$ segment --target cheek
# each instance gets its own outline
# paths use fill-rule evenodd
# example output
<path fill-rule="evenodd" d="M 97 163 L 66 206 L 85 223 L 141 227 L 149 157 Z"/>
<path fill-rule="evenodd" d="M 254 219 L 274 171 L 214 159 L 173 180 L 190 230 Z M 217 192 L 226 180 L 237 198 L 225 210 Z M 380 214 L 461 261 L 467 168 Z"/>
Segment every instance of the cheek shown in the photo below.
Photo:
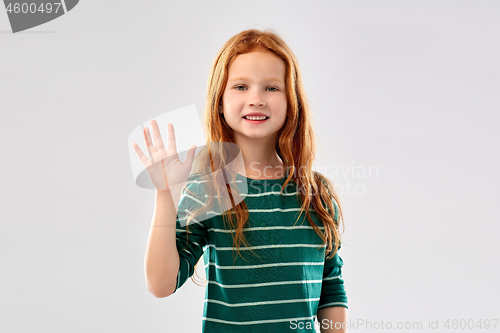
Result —
<path fill-rule="evenodd" d="M 285 107 L 286 109 L 287 105 L 287 98 L 285 94 L 284 94 L 282 95 L 281 95 L 279 99 L 279 103 Z"/>
<path fill-rule="evenodd" d="M 288 107 L 287 103 L 288 105 L 286 97 L 282 98 L 281 98 L 278 103 L 279 103 L 281 111 L 286 115 L 287 105 Z"/>
<path fill-rule="evenodd" d="M 241 100 L 237 98 L 238 97 L 231 93 L 227 93 L 223 95 L 223 101 L 224 105 L 229 106 L 227 107 L 232 106 L 233 108 L 241 104 Z"/>

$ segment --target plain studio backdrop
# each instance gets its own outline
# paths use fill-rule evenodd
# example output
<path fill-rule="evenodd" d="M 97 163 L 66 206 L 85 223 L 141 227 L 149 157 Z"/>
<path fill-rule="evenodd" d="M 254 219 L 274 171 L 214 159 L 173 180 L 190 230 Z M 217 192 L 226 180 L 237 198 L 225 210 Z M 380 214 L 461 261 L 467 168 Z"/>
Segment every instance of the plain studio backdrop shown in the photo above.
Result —
<path fill-rule="evenodd" d="M 319 142 L 316 168 L 337 184 L 345 210 L 344 243 L 339 253 L 344 261 L 343 275 L 349 303 L 349 318 L 353 324 L 371 322 L 373 327 L 358 325 L 349 331 L 372 331 L 388 323 L 402 332 L 417 322 L 425 332 L 432 321 L 440 326 L 431 332 L 462 331 L 459 326 L 483 324 L 483 331 L 498 331 L 500 326 L 484 330 L 485 323 L 500 318 L 498 217 L 500 88 L 500 3 L 496 1 L 203 1 L 109 2 L 86 0 L 62 17 L 26 31 L 12 34 L 4 6 L 0 8 L 1 209 L 0 240 L 1 255 L 0 332 L 200 332 L 205 289 L 189 281 L 171 297 L 159 299 L 147 292 L 143 260 L 154 206 L 154 191 L 138 187 L 132 174 L 127 139 L 132 130 L 148 119 L 194 103 L 201 118 L 204 108 L 207 79 L 212 61 L 228 38 L 247 28 L 271 28 L 283 37 L 299 60 Z"/>

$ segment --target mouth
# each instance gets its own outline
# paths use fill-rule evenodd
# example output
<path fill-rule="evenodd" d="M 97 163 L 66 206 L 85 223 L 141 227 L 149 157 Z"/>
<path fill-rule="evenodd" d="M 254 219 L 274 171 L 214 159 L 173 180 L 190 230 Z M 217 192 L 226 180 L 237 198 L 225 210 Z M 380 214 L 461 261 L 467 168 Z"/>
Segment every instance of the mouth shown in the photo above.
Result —
<path fill-rule="evenodd" d="M 245 117 L 243 117 L 244 120 L 252 124 L 259 124 L 263 123 L 269 119 L 269 117 L 249 117 L 248 119 L 246 115 Z"/>

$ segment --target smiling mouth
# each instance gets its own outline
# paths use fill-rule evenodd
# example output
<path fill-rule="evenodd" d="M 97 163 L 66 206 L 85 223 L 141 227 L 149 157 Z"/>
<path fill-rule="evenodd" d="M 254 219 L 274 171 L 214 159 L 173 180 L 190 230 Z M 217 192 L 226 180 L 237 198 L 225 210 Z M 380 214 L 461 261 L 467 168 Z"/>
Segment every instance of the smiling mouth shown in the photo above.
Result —
<path fill-rule="evenodd" d="M 255 117 L 247 118 L 247 116 L 245 116 L 242 118 L 250 121 L 263 121 L 268 119 L 270 118 L 266 116 L 264 117 Z"/>

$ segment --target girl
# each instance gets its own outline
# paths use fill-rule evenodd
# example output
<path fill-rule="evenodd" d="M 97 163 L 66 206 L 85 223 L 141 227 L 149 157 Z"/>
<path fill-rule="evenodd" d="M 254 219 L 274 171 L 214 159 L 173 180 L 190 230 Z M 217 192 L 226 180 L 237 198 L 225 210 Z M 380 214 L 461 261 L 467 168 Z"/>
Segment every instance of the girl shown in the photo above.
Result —
<path fill-rule="evenodd" d="M 341 275 L 342 260 L 337 253 L 341 246 L 339 222 L 343 217 L 338 195 L 329 180 L 311 169 L 316 149 L 311 112 L 307 102 L 296 57 L 281 38 L 271 31 L 250 29 L 242 32 L 229 39 L 217 55 L 209 76 L 205 117 L 207 143 L 193 162 L 196 147 L 191 147 L 183 164 L 177 155 L 173 125 L 168 123 L 168 145 L 165 151 L 156 120 L 151 122 L 155 141 L 153 146 L 148 128 L 143 131 L 151 160 L 134 143 L 134 148 L 146 167 L 156 187 L 156 205 L 146 253 L 145 266 L 148 289 L 156 297 L 166 297 L 178 290 L 194 273 L 203 253 L 207 283 L 202 325 L 202 332 L 314 332 L 319 323 L 320 332 L 346 332 L 347 300 Z M 241 150 L 242 162 L 234 160 Z M 186 184 L 180 191 L 177 184 Z"/>

